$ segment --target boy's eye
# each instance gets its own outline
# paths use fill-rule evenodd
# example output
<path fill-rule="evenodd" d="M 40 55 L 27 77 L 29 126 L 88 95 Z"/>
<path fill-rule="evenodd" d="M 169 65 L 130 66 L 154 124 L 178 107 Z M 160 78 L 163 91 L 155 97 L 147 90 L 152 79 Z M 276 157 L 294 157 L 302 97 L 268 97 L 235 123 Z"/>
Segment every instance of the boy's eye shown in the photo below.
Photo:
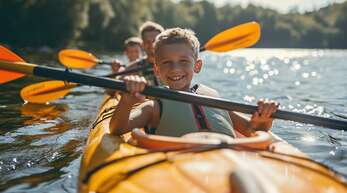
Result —
<path fill-rule="evenodd" d="M 162 64 L 165 65 L 170 65 L 170 61 L 163 61 Z"/>
<path fill-rule="evenodd" d="M 190 63 L 190 61 L 188 60 L 184 60 L 186 59 L 180 61 L 183 63 Z"/>

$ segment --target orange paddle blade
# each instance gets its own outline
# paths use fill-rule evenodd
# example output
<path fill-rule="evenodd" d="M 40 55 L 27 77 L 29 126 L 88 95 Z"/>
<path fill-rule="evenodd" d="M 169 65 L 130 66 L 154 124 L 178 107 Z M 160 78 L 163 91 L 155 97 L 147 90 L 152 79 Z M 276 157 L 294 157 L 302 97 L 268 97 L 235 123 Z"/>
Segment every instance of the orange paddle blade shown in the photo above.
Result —
<path fill-rule="evenodd" d="M 91 68 L 96 65 L 99 61 L 93 54 L 84 51 L 72 49 L 66 49 L 59 52 L 59 59 L 62 64 L 69 68 L 80 69 Z"/>
<path fill-rule="evenodd" d="M 237 49 L 240 48 L 244 48 L 249 47 L 253 45 L 259 40 L 261 33 L 260 25 L 258 23 L 254 22 L 247 22 L 249 23 L 242 24 L 224 31 L 216 35 L 207 42 L 204 46 L 206 50 L 218 52 L 224 52 Z"/>
<path fill-rule="evenodd" d="M 70 83 L 66 84 L 65 82 L 61 81 L 44 81 L 46 82 L 42 82 L 30 85 L 23 88 L 20 93 L 21 98 L 25 101 L 33 103 L 45 103 L 56 100 L 63 97 L 69 93 L 71 89 L 77 86 L 79 84 Z"/>
<path fill-rule="evenodd" d="M 24 60 L 14 53 L 8 49 L 3 46 L 0 45 L 0 60 L 12 62 L 25 62 Z M 0 84 L 2 84 L 22 77 L 26 75 L 24 74 L 18 73 L 4 70 L 0 70 Z"/>

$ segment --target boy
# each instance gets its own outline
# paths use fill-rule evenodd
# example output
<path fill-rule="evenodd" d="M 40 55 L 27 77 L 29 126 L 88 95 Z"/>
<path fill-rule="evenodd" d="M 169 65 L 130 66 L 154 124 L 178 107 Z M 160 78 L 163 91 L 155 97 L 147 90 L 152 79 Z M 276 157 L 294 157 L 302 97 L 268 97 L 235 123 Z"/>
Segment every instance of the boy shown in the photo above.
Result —
<path fill-rule="evenodd" d="M 142 67 L 142 69 L 138 74 L 145 77 L 150 85 L 159 85 L 159 83 L 155 75 L 154 76 L 153 67 L 155 58 L 154 57 L 154 51 L 153 44 L 157 35 L 164 31 L 164 29 L 161 25 L 151 21 L 148 21 L 141 25 L 139 32 L 142 39 L 142 46 L 147 56 L 146 60 L 144 60 L 134 65 L 130 66 L 129 66 L 124 70 L 128 70 L 139 67 Z M 115 61 L 112 68 L 115 69 L 119 68 L 119 63 Z"/>
<path fill-rule="evenodd" d="M 127 57 L 130 63 L 140 58 L 141 57 L 142 49 L 142 40 L 140 38 L 136 37 L 131 37 L 126 40 L 125 39 L 124 46 L 124 53 Z"/>
<path fill-rule="evenodd" d="M 272 124 L 271 114 L 277 110 L 278 104 L 272 101 L 266 101 L 260 100 L 258 103 L 258 110 L 253 115 L 249 121 L 232 111 L 228 112 L 223 110 L 162 99 L 158 100 L 148 100 L 135 107 L 132 105 L 143 101 L 144 97 L 139 94 L 144 88 L 147 83 L 144 77 L 133 75 L 124 78 L 128 92 L 123 94 L 110 121 L 110 133 L 116 135 L 120 135 L 130 131 L 135 128 L 140 128 L 149 126 L 148 132 L 160 135 L 175 136 L 181 136 L 190 132 L 207 131 L 222 133 L 236 137 L 234 129 L 245 136 L 252 136 L 255 130 L 262 130 L 266 131 L 270 129 Z M 154 47 L 155 53 L 155 72 L 162 82 L 170 89 L 182 91 L 193 92 L 204 95 L 214 96 L 218 96 L 218 93 L 212 89 L 202 85 L 191 87 L 191 82 L 194 73 L 198 73 L 202 66 L 202 60 L 198 58 L 199 48 L 199 42 L 192 31 L 179 28 L 173 28 L 162 32 L 156 39 Z"/>
<path fill-rule="evenodd" d="M 128 59 L 129 62 L 132 62 L 140 58 L 142 54 L 142 39 L 141 39 L 137 37 L 131 37 L 127 39 L 126 39 L 124 43 L 124 55 L 126 55 Z M 115 60 L 113 63 L 112 68 L 112 72 L 114 73 L 119 71 L 120 69 L 120 65 L 119 61 Z"/>

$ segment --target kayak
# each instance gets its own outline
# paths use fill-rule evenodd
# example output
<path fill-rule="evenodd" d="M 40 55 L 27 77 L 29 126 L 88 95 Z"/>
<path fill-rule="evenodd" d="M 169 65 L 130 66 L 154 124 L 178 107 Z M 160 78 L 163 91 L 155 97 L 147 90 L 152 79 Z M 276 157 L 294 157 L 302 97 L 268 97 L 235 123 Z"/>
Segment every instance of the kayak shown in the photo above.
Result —
<path fill-rule="evenodd" d="M 118 102 L 117 98 L 106 95 L 103 101 L 96 119 L 90 131 L 84 153 L 82 157 L 78 185 L 78 191 L 82 193 L 89 192 L 130 192 L 136 193 L 183 192 L 234 192 L 243 193 L 288 192 L 347 192 L 347 187 L 345 179 L 324 165 L 314 162 L 301 152 L 271 132 L 259 132 L 253 137 L 247 138 L 240 135 L 235 139 L 222 134 L 197 132 L 180 137 L 171 137 L 146 134 L 142 129 L 137 129 L 122 136 L 114 136 L 109 134 L 109 121 Z"/>

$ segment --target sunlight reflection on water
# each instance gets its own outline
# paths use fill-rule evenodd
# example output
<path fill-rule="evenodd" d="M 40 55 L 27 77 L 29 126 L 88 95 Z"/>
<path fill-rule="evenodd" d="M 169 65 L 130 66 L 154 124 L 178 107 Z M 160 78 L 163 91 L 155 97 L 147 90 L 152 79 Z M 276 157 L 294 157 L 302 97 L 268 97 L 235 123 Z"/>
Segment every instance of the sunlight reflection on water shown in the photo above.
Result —
<path fill-rule="evenodd" d="M 281 103 L 281 109 L 333 118 L 343 118 L 347 117 L 347 82 L 345 81 L 347 76 L 347 67 L 345 62 L 347 59 L 347 50 L 315 50 L 271 49 L 246 49 L 225 54 L 218 55 L 219 59 L 217 68 L 212 67 L 218 62 L 212 63 L 209 62 L 210 54 L 203 54 L 202 57 L 206 62 L 204 71 L 196 77 L 195 82 L 201 82 L 215 88 L 220 91 L 223 96 L 231 100 L 241 102 L 255 104 L 257 100 L 264 97 L 276 100 Z M 330 166 L 347 176 L 347 158 L 346 145 L 347 137 L 346 132 L 327 129 L 316 126 L 308 125 L 287 121 L 276 120 L 273 131 L 312 157 L 312 158 Z"/>

